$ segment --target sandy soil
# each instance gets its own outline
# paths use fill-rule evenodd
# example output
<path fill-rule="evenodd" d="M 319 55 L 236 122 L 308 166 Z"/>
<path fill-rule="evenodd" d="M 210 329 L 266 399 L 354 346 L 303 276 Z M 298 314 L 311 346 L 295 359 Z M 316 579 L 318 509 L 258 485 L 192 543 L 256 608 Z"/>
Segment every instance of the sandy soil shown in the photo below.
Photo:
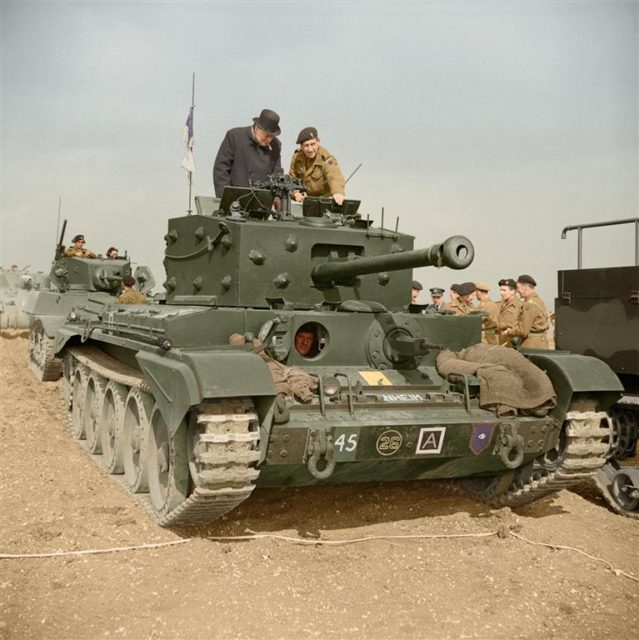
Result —
<path fill-rule="evenodd" d="M 224 519 L 205 528 L 170 531 L 156 527 L 145 511 L 91 461 L 67 433 L 57 384 L 38 382 L 26 365 L 26 339 L 0 339 L 0 476 L 2 553 L 30 553 L 98 549 L 179 540 L 186 541 L 176 546 L 75 557 L 0 559 L 0 639 L 171 638 L 381 638 L 487 638 L 630 638 L 639 628 L 639 583 L 578 552 L 533 545 L 513 536 L 510 532 L 538 542 L 575 547 L 633 576 L 639 576 L 639 525 L 610 511 L 588 486 L 578 493 L 565 491 L 514 512 L 509 509 L 492 510 L 439 483 L 414 482 L 297 490 L 257 490 L 251 499 Z M 342 546 L 296 544 L 273 538 L 222 542 L 213 537 L 247 535 L 255 531 L 314 540 L 373 539 Z M 427 538 L 432 535 L 493 534 L 484 536 Z M 400 539 L 387 536 L 425 536 Z"/>

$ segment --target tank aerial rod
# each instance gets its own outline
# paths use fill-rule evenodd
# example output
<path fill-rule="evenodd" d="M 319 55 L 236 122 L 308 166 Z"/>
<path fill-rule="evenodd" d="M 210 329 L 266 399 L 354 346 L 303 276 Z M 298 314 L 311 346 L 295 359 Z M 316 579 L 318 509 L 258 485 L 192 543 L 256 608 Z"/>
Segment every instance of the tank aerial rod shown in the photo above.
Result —
<path fill-rule="evenodd" d="M 345 183 L 346 185 L 349 181 L 360 168 L 362 165 L 362 163 L 361 162 L 349 176 L 346 180 Z"/>

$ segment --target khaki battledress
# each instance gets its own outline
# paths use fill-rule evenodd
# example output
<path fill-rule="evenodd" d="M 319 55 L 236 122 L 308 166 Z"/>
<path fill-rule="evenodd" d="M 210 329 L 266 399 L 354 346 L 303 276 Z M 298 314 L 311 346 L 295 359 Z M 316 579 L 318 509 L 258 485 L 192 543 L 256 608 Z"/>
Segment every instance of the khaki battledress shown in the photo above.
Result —
<path fill-rule="evenodd" d="M 471 303 L 466 302 L 459 299 L 456 299 L 445 305 L 445 311 L 451 312 L 455 315 L 465 316 L 470 314 L 473 310 L 474 311 L 478 309 Z"/>
<path fill-rule="evenodd" d="M 515 294 L 509 301 L 502 300 L 499 307 L 498 322 L 498 326 L 499 344 L 508 347 L 513 347 L 510 341 L 513 335 L 503 335 L 502 331 L 509 329 L 514 331 L 518 324 L 519 317 L 522 303 Z"/>
<path fill-rule="evenodd" d="M 486 344 L 493 345 L 499 344 L 498 327 L 499 305 L 493 301 L 489 299 L 478 302 L 477 309 L 487 314 L 483 319 L 482 324 L 482 342 Z"/>
<path fill-rule="evenodd" d="M 538 295 L 535 293 L 530 297 L 525 299 L 522 303 L 519 319 L 514 335 L 520 336 L 523 340 L 520 348 L 535 349 L 548 349 L 549 345 L 547 340 L 546 333 L 549 327 L 549 318 L 546 306 Z"/>
<path fill-rule="evenodd" d="M 123 304 L 145 304 L 147 301 L 145 296 L 141 293 L 131 288 L 129 288 L 124 290 L 118 298 L 116 302 Z"/>
<path fill-rule="evenodd" d="M 70 246 L 64 253 L 65 257 L 73 257 L 92 258 L 96 258 L 96 254 L 87 249 L 83 248 L 78 248 L 74 246 Z"/>
<path fill-rule="evenodd" d="M 289 171 L 289 175 L 302 181 L 307 190 L 307 195 L 314 197 L 329 197 L 334 194 L 345 194 L 345 180 L 337 161 L 324 147 L 320 146 L 314 159 L 308 160 L 301 149 L 296 150 L 292 157 Z"/>

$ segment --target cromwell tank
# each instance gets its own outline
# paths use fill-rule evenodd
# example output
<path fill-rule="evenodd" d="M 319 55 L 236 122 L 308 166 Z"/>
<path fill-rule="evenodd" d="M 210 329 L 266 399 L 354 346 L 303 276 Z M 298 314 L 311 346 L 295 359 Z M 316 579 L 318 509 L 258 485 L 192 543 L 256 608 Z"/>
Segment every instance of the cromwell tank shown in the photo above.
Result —
<path fill-rule="evenodd" d="M 29 299 L 33 297 L 36 292 L 49 288 L 49 280 L 47 275 L 41 272 L 35 272 L 26 267 L 22 269 L 14 267 L 10 269 L 0 268 L 0 330 L 25 330 L 29 328 L 30 316 L 23 310 L 29 306 Z"/>
<path fill-rule="evenodd" d="M 639 438 L 639 218 L 634 218 L 569 226 L 562 231 L 562 239 L 571 230 L 578 230 L 578 268 L 558 272 L 558 297 L 555 303 L 557 347 L 601 359 L 617 373 L 624 387 L 623 396 L 609 409 L 613 430 L 613 434 L 607 462 L 595 475 L 595 482 L 612 508 L 625 515 L 639 519 L 639 460 L 637 456 L 637 442 Z M 635 247 L 635 265 L 582 269 L 582 229 L 607 227 L 613 225 L 634 225 Z"/>
<path fill-rule="evenodd" d="M 537 352 L 528 357 L 548 374 L 558 398 L 554 409 L 503 416 L 480 406 L 480 381 L 472 375 L 440 376 L 435 359 L 443 348 L 457 351 L 481 341 L 481 317 L 418 313 L 422 309 L 407 305 L 413 268 L 427 266 L 463 269 L 472 262 L 474 251 L 470 240 L 458 235 L 423 249 L 413 249 L 413 236 L 376 226 L 358 212 L 359 202 L 347 200 L 341 207 L 308 197 L 303 206 L 290 203 L 290 191 L 297 186 L 284 177 L 275 177 L 258 189 L 227 188 L 221 200 L 196 197 L 197 213 L 169 219 L 165 253 L 165 305 L 118 305 L 113 297 L 92 295 L 56 320 L 58 326 L 49 338 L 50 356 L 34 365 L 43 370 L 52 357 L 62 362 L 63 392 L 74 435 L 110 474 L 122 474 L 129 491 L 143 501 L 163 527 L 213 521 L 249 497 L 254 488 L 426 479 L 464 479 L 467 489 L 496 505 L 519 505 L 588 478 L 603 465 L 610 430 L 605 408 L 619 397 L 620 384 L 607 365 L 597 359 L 564 353 Z M 272 220 L 273 194 L 283 198 L 282 214 Z"/>

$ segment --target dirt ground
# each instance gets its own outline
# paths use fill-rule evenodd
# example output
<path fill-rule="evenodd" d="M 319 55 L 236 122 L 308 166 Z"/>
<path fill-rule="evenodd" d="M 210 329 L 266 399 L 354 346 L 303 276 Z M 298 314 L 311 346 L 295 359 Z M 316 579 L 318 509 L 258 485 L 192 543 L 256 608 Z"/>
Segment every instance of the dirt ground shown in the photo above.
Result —
<path fill-rule="evenodd" d="M 26 339 L 0 339 L 0 439 L 1 553 L 12 554 L 100 549 L 181 540 L 180 545 L 81 556 L 0 559 L 0 639 L 170 638 L 175 639 L 250 638 L 334 638 L 397 639 L 629 638 L 639 630 L 639 583 L 623 573 L 639 576 L 639 524 L 609 511 L 594 490 L 587 486 L 517 509 L 491 509 L 456 492 L 449 485 L 432 482 L 373 484 L 331 488 L 257 490 L 247 502 L 222 520 L 207 527 L 171 531 L 157 527 L 146 512 L 88 458 L 67 432 L 57 384 L 38 382 L 26 365 Z M 268 532 L 309 541 L 372 538 L 347 545 L 298 544 L 275 538 L 222 541 L 213 538 Z M 592 556 L 530 544 L 511 533 L 532 541 L 574 547 Z"/>

